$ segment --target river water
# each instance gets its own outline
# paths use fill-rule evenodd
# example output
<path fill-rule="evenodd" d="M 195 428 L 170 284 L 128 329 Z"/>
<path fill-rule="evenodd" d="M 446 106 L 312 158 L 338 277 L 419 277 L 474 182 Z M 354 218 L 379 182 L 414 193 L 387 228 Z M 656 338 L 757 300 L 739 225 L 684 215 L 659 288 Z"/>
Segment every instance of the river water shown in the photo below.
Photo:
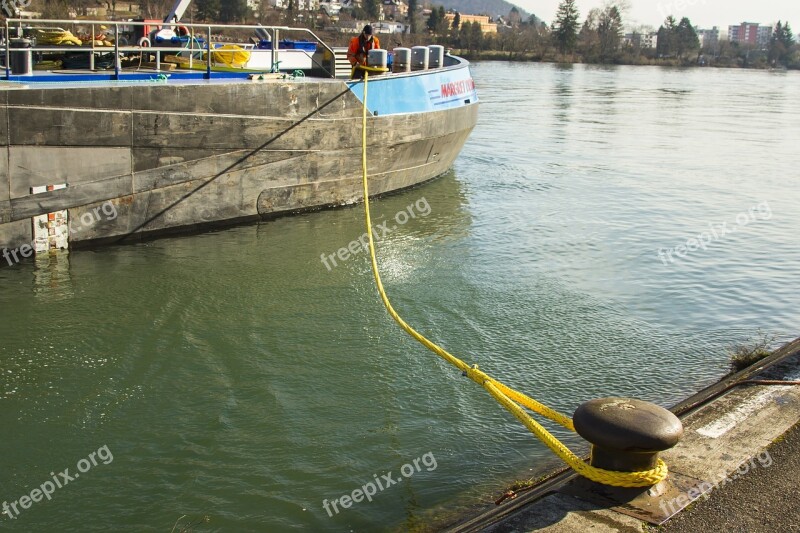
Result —
<path fill-rule="evenodd" d="M 362 210 L 358 207 L 309 214 L 193 236 L 67 254 L 0 270 L 0 500 L 16 501 L 38 487 L 52 494 L 0 518 L 8 531 L 164 531 L 209 516 L 194 531 L 369 531 L 418 529 L 488 506 L 512 480 L 531 478 L 559 462 L 481 389 L 416 344 L 394 325 L 378 302 L 365 255 L 329 258 L 362 234 Z M 505 382 L 568 414 L 588 398 L 627 394 L 668 406 L 713 382 L 727 371 L 727 346 L 764 333 L 779 343 L 800 335 L 800 216 L 800 74 L 782 72 L 478 63 L 473 72 L 482 102 L 479 123 L 450 174 L 426 185 L 374 202 L 374 218 L 392 230 L 377 242 L 385 285 L 399 312 L 426 335 Z M 382 479 L 371 500 L 343 505 L 340 497 Z M 577 439 L 556 430 L 577 451 L 585 450 Z M 327 512 L 322 500 L 340 502 Z"/>

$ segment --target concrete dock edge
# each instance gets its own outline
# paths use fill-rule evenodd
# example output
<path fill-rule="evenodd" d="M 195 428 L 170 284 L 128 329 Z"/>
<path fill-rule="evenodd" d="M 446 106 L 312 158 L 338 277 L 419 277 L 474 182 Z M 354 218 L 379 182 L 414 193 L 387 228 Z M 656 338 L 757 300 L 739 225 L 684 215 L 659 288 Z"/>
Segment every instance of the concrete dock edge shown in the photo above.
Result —
<path fill-rule="evenodd" d="M 745 474 L 762 465 L 758 461 L 770 445 L 800 423 L 800 385 L 746 384 L 750 380 L 793 381 L 800 380 L 800 339 L 796 339 L 775 351 L 769 356 L 741 371 L 730 375 L 672 407 L 671 411 L 679 416 L 685 428 L 685 437 L 676 447 L 662 454 L 670 469 L 669 486 L 653 488 L 631 505 L 615 505 L 601 495 L 587 493 L 584 479 L 567 469 L 552 475 L 534 488 L 518 497 L 446 530 L 450 533 L 482 531 L 491 532 L 530 531 L 565 532 L 590 531 L 643 531 L 656 524 L 669 524 L 668 520 L 696 500 L 714 498 L 714 491 L 736 481 L 746 482 Z"/>

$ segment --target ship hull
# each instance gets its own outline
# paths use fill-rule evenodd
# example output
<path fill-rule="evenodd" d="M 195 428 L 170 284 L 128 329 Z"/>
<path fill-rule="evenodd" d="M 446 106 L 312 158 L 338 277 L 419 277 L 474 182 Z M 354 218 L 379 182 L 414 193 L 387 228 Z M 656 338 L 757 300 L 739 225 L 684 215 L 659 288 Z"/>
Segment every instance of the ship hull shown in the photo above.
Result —
<path fill-rule="evenodd" d="M 17 248 L 36 241 L 35 226 L 45 216 L 65 209 L 69 247 L 132 240 L 168 233 L 195 231 L 208 227 L 357 202 L 361 199 L 361 143 L 363 83 L 346 80 L 293 80 L 117 84 L 106 86 L 28 86 L 0 93 L 0 138 L 6 145 L 5 157 L 0 157 L 0 248 Z M 458 62 L 450 69 L 378 78 L 368 84 L 370 115 L 367 128 L 370 193 L 378 195 L 417 185 L 444 173 L 451 166 L 477 121 L 477 99 L 466 62 Z"/>

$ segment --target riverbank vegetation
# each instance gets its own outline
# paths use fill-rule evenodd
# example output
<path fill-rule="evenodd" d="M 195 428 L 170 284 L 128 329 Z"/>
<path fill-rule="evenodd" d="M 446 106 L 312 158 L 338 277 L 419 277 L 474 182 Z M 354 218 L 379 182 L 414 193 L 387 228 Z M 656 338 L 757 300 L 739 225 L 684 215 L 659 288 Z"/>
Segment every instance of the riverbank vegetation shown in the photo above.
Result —
<path fill-rule="evenodd" d="M 776 337 L 763 332 L 759 330 L 756 336 L 752 337 L 741 343 L 732 345 L 728 348 L 729 356 L 730 360 L 731 372 L 738 372 L 767 357 L 772 354 L 772 348 L 775 343 Z"/>
<path fill-rule="evenodd" d="M 526 21 L 499 29 L 496 35 L 481 34 L 479 25 L 467 23 L 458 28 L 438 29 L 432 33 L 437 42 L 452 47 L 457 53 L 471 59 L 610 64 L 760 68 L 800 69 L 800 46 L 795 40 L 789 22 L 778 21 L 768 42 L 762 45 L 733 42 L 719 37 L 706 39 L 702 42 L 690 19 L 684 17 L 679 20 L 669 15 L 657 31 L 641 27 L 625 33 L 624 22 L 625 5 L 607 4 L 604 8 L 591 10 L 581 24 L 574 0 L 563 0 L 553 23 L 549 26 L 533 15 Z M 655 39 L 656 46 L 648 46 Z M 654 33 L 656 39 L 649 38 Z"/>

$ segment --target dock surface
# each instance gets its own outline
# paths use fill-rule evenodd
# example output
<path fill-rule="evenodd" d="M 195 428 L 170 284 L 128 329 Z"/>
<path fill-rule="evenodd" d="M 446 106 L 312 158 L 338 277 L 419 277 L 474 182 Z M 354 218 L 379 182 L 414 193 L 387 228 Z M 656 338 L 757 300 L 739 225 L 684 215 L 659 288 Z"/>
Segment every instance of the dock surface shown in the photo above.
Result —
<path fill-rule="evenodd" d="M 544 531 L 548 532 L 733 531 L 800 531 L 800 495 L 796 477 L 800 466 L 800 386 L 788 384 L 733 384 L 742 381 L 800 381 L 800 343 L 799 339 L 786 345 L 761 362 L 721 381 L 673 408 L 681 417 L 686 432 L 678 445 L 662 454 L 670 469 L 670 476 L 666 481 L 643 493 L 635 494 L 592 484 L 573 473 L 566 472 L 548 481 L 538 490 L 453 528 L 453 532 L 474 531 L 499 532 Z"/>

